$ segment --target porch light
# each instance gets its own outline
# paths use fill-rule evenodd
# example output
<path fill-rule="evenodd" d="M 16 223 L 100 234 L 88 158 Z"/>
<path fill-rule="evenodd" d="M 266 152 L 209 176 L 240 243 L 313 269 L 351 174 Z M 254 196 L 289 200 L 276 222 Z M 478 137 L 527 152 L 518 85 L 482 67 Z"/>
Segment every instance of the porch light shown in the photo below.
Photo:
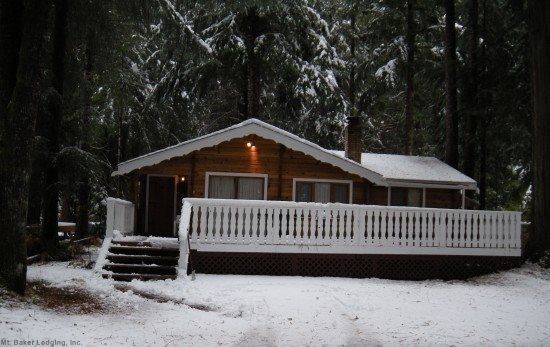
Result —
<path fill-rule="evenodd" d="M 246 144 L 248 148 L 255 147 L 252 142 L 248 141 L 250 142 L 246 142 L 248 143 Z"/>
<path fill-rule="evenodd" d="M 180 180 L 182 182 L 186 181 L 185 180 L 185 177 L 181 177 Z"/>

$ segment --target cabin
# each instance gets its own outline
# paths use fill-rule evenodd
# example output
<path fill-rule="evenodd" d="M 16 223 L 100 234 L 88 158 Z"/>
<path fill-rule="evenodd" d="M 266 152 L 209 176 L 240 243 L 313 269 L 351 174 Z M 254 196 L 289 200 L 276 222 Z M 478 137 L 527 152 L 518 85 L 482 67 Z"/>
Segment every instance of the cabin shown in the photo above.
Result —
<path fill-rule="evenodd" d="M 113 175 L 126 177 L 130 187 L 126 200 L 108 198 L 107 235 L 103 253 L 107 262 L 99 261 L 105 277 L 155 279 L 189 272 L 263 274 L 407 278 L 453 278 L 517 264 L 521 252 L 519 224 L 522 216 L 516 212 L 466 210 L 466 190 L 478 189 L 475 181 L 436 158 L 430 157 L 363 153 L 361 146 L 361 126 L 358 118 L 349 118 L 345 133 L 345 151 L 327 149 L 258 119 L 250 119 L 225 129 L 120 163 Z M 168 273 L 156 273 L 153 266 L 131 264 L 129 252 L 140 252 L 167 262 L 163 266 Z"/>

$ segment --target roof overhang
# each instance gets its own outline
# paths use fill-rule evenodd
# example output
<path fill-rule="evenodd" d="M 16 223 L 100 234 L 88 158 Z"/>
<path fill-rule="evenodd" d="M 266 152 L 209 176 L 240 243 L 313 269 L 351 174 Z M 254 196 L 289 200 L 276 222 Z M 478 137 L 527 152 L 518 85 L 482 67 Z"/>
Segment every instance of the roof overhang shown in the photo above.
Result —
<path fill-rule="evenodd" d="M 387 183 L 380 174 L 368 169 L 357 163 L 349 159 L 334 154 L 318 145 L 271 125 L 256 119 L 250 119 L 243 122 L 219 131 L 200 137 L 123 162 L 118 165 L 118 169 L 112 173 L 112 176 L 123 175 L 144 167 L 154 165 L 173 158 L 186 155 L 203 148 L 215 146 L 223 142 L 237 138 L 241 138 L 250 135 L 254 135 L 277 142 L 293 150 L 299 151 L 316 159 L 322 162 L 328 163 L 341 169 L 347 172 L 364 178 L 375 184 L 387 187 Z"/>
<path fill-rule="evenodd" d="M 477 190 L 477 184 L 474 182 L 455 182 L 433 181 L 422 181 L 404 180 L 388 179 L 384 179 L 387 186 L 396 187 L 422 188 L 443 189 L 469 190 Z"/>

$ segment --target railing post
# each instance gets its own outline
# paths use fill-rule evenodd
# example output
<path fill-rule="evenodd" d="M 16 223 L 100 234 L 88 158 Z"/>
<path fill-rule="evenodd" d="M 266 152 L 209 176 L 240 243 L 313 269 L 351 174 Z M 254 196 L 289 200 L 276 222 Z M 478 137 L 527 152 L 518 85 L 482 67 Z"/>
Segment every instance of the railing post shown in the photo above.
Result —
<path fill-rule="evenodd" d="M 106 228 L 106 233 L 105 237 L 108 238 L 112 238 L 113 236 L 114 225 L 115 211 L 115 204 L 113 199 L 109 198 L 108 197 L 106 201 L 107 203 L 107 207 Z"/>
<path fill-rule="evenodd" d="M 180 250 L 178 265 L 178 277 L 182 277 L 187 275 L 189 255 L 190 254 L 189 243 L 189 231 L 191 212 L 192 206 L 189 202 L 184 200 L 180 217 L 180 222 L 178 231 Z"/>
<path fill-rule="evenodd" d="M 356 229 L 354 231 L 354 235 L 356 239 L 357 244 L 360 245 L 364 245 L 365 243 L 365 223 L 366 209 L 364 208 L 358 208 L 356 209 L 355 210 L 355 215 L 354 217 Z"/>

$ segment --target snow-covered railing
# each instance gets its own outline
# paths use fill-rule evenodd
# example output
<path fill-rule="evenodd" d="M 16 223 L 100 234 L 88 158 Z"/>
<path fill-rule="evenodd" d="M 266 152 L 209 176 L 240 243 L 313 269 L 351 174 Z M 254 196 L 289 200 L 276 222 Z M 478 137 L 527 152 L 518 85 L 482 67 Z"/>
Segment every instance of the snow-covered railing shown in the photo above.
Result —
<path fill-rule="evenodd" d="M 521 212 L 462 210 L 341 204 L 325 204 L 270 201 L 205 199 L 189 198 L 184 201 L 191 205 L 188 228 L 191 248 L 200 251 L 235 252 L 318 253 L 371 254 L 422 254 L 445 255 L 513 256 L 521 256 Z"/>
<path fill-rule="evenodd" d="M 133 235 L 134 231 L 134 204 L 128 201 L 110 197 L 106 199 L 107 208 L 106 229 L 106 238 L 112 238 L 115 229 L 123 235 Z"/>
<path fill-rule="evenodd" d="M 178 265 L 178 273 L 179 277 L 187 275 L 187 271 L 189 255 L 189 232 L 191 216 L 192 208 L 191 204 L 187 201 L 184 200 L 182 208 L 179 226 L 178 231 L 180 253 Z"/>
<path fill-rule="evenodd" d="M 101 272 L 107 256 L 108 250 L 115 233 L 126 236 L 133 235 L 134 231 L 134 204 L 128 201 L 116 198 L 108 197 L 106 200 L 107 209 L 106 226 L 106 233 L 94 267 L 94 271 Z"/>

